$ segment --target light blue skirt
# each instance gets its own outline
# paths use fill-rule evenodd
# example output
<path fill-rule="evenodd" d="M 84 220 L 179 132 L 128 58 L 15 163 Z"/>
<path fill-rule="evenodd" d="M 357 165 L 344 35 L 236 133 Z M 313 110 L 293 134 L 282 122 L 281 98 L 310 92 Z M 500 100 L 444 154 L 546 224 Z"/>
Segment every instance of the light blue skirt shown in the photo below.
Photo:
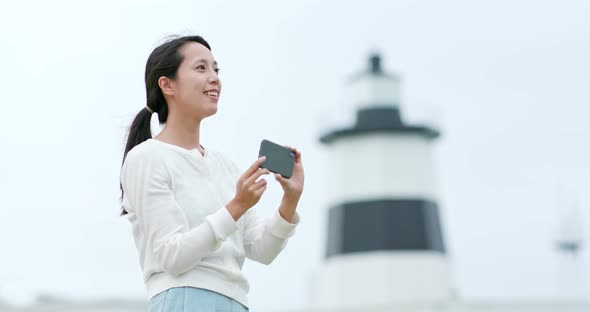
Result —
<path fill-rule="evenodd" d="M 239 312 L 250 311 L 244 305 L 231 298 L 213 291 L 191 287 L 175 287 L 162 292 L 156 295 L 150 299 L 148 307 L 148 312 L 181 312 L 185 311 L 206 312 Z"/>

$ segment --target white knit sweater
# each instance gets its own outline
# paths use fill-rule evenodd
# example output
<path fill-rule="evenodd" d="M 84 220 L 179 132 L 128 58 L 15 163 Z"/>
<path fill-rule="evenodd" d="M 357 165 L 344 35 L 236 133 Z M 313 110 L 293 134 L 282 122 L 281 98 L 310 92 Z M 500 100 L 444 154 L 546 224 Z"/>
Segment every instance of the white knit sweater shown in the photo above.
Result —
<path fill-rule="evenodd" d="M 172 287 L 190 286 L 212 290 L 232 298 L 246 306 L 249 284 L 241 269 L 245 258 L 269 265 L 286 245 L 288 238 L 294 234 L 300 216 L 296 213 L 292 224 L 283 219 L 277 211 L 269 218 L 258 217 L 252 207 L 236 223 L 225 206 L 235 195 L 237 180 L 242 173 L 235 164 L 217 152 L 206 149 L 203 156 L 197 149 L 189 150 L 154 139 L 150 139 L 129 151 L 122 169 L 121 180 L 124 192 L 123 206 L 127 211 L 139 257 L 149 298 Z"/>

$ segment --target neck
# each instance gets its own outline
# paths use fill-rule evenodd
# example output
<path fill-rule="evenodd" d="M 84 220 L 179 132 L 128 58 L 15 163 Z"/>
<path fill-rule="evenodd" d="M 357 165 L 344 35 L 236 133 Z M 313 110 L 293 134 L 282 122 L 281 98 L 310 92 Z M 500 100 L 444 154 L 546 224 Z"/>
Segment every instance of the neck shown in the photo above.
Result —
<path fill-rule="evenodd" d="M 165 125 L 161 132 L 155 138 L 164 142 L 176 145 L 186 149 L 197 149 L 203 153 L 203 151 L 200 145 L 200 129 L 201 119 L 196 120 L 185 117 L 180 114 L 176 114 L 170 111 Z"/>

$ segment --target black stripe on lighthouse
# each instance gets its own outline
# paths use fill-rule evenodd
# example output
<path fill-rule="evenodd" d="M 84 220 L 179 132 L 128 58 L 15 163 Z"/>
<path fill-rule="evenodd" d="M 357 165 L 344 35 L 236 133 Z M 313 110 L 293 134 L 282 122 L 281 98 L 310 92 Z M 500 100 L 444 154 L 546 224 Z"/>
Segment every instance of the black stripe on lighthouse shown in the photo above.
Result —
<path fill-rule="evenodd" d="M 383 250 L 430 250 L 445 253 L 445 249 L 442 236 L 437 204 L 430 201 L 419 199 L 388 199 L 346 203 L 330 208 L 329 213 L 329 225 L 327 251 L 326 259 L 335 255 L 361 252 Z"/>
<path fill-rule="evenodd" d="M 403 123 L 398 107 L 387 107 L 383 104 L 374 103 L 374 107 L 364 109 L 357 111 L 357 116 L 356 123 L 353 127 L 340 129 L 329 132 L 321 137 L 320 141 L 325 144 L 329 144 L 337 140 L 353 136 L 376 133 L 407 134 L 414 134 L 422 136 L 430 140 L 437 138 L 441 134 L 436 130 L 426 126 L 414 125 L 410 125 Z"/>

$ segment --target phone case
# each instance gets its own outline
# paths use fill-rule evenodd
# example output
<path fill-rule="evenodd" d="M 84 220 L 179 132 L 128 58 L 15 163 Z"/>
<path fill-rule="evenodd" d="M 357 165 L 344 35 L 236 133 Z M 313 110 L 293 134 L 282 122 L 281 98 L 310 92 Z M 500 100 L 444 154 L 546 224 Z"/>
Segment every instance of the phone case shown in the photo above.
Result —
<path fill-rule="evenodd" d="M 262 140 L 260 147 L 259 153 L 259 157 L 266 156 L 266 160 L 260 166 L 260 168 L 266 168 L 270 171 L 274 173 L 278 173 L 282 176 L 289 179 L 292 175 L 295 159 L 295 153 L 290 149 L 280 145 L 272 142 L 268 140 Z"/>

